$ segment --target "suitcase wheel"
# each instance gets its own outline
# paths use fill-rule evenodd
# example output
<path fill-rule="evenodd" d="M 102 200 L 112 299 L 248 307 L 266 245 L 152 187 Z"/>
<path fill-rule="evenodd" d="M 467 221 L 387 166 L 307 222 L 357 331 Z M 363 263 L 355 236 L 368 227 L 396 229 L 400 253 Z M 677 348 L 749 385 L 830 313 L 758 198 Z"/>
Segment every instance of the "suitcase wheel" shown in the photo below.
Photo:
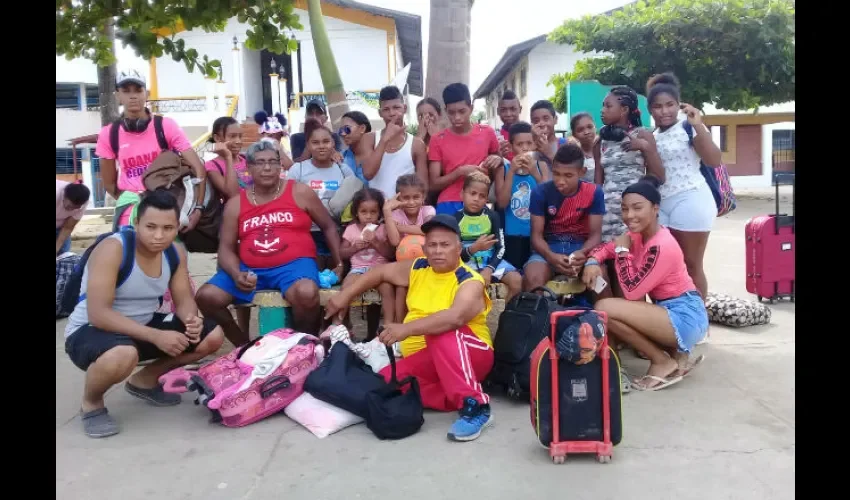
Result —
<path fill-rule="evenodd" d="M 608 455 L 598 455 L 596 459 L 597 459 L 597 462 L 604 464 L 610 463 L 612 459 L 612 456 Z"/>
<path fill-rule="evenodd" d="M 566 456 L 564 455 L 561 455 L 557 456 L 553 456 L 552 459 L 554 464 L 564 464 L 566 460 Z"/>
<path fill-rule="evenodd" d="M 769 304 L 774 304 L 775 302 L 774 298 L 770 298 L 769 300 Z"/>
<path fill-rule="evenodd" d="M 760 304 L 762 301 L 762 296 L 758 295 L 757 294 L 757 299 Z"/>
<path fill-rule="evenodd" d="M 795 295 L 792 294 L 790 297 L 790 302 L 795 302 Z"/>

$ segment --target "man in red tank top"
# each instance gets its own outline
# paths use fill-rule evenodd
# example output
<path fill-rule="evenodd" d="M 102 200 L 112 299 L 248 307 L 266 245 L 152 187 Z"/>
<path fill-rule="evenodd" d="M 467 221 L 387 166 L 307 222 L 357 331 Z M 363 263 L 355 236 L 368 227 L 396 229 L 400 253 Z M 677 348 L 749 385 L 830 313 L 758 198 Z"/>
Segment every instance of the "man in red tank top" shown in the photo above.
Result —
<path fill-rule="evenodd" d="M 227 308 L 232 303 L 251 303 L 256 290 L 278 289 L 291 305 L 294 313 L 294 329 L 308 333 L 317 333 L 319 325 L 319 294 L 315 244 L 310 232 L 313 221 L 322 228 L 338 273 L 342 273 L 342 265 L 339 255 L 340 239 L 336 224 L 313 190 L 306 185 L 280 179 L 280 163 L 279 152 L 272 142 L 260 141 L 247 148 L 247 162 L 254 184 L 227 202 L 223 216 L 218 256 L 219 270 L 197 293 L 196 300 L 205 316 L 214 318 L 224 330 L 226 336 L 236 347 L 249 341 L 248 333 L 239 328 Z"/>

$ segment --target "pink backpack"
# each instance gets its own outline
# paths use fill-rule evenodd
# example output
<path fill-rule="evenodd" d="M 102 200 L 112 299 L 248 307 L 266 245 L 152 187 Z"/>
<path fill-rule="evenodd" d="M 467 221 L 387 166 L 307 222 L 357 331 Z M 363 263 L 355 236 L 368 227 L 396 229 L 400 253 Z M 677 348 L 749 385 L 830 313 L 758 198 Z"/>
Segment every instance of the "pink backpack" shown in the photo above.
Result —
<path fill-rule="evenodd" d="M 253 423 L 282 410 L 304 392 L 304 384 L 308 374 L 316 368 L 324 356 L 324 349 L 316 337 L 286 328 L 273 331 L 194 371 L 179 368 L 162 375 L 159 380 L 166 392 L 177 393 L 197 391 L 196 404 L 202 404 L 213 413 L 212 422 L 220 422 L 227 427 L 240 427 Z"/>

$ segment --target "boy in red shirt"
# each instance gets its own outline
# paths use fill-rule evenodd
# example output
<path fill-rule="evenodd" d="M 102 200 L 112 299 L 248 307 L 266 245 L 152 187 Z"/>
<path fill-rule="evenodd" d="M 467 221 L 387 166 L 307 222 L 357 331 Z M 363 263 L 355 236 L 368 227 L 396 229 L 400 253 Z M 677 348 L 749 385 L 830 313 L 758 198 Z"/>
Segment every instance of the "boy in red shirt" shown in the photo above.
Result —
<path fill-rule="evenodd" d="M 464 83 L 452 83 L 443 90 L 443 98 L 451 127 L 442 131 L 432 138 L 429 144 L 429 183 L 431 191 L 439 193 L 435 213 L 453 215 L 463 208 L 462 189 L 465 177 L 477 169 L 489 177 L 491 170 L 503 166 L 503 161 L 499 154 L 499 144 L 494 130 L 490 126 L 471 123 L 470 118 L 473 109 L 470 92 Z"/>
<path fill-rule="evenodd" d="M 511 126 L 519 121 L 519 116 L 522 110 L 522 107 L 518 97 L 513 90 L 505 90 L 498 102 L 498 107 L 497 111 L 500 119 L 502 121 L 502 125 L 499 131 L 500 155 L 508 161 L 512 161 L 514 157 L 513 149 L 511 145 L 509 131 Z"/>

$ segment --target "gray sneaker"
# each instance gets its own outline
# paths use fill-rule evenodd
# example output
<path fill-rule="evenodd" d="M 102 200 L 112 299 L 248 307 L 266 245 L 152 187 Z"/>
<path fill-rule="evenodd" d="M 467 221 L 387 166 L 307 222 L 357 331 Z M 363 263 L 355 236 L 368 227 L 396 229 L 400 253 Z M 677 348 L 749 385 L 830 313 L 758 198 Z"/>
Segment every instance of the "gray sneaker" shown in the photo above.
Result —
<path fill-rule="evenodd" d="M 83 425 L 83 429 L 86 435 L 92 438 L 101 438 L 111 436 L 119 433 L 119 428 L 117 423 L 108 413 L 107 408 L 101 408 L 87 412 L 80 411 L 80 415 Z"/>
<path fill-rule="evenodd" d="M 163 391 L 162 384 L 150 389 L 139 388 L 128 382 L 125 385 L 125 390 L 130 394 L 146 401 L 155 406 L 173 406 L 179 404 L 182 400 L 181 394 L 167 393 Z"/>

